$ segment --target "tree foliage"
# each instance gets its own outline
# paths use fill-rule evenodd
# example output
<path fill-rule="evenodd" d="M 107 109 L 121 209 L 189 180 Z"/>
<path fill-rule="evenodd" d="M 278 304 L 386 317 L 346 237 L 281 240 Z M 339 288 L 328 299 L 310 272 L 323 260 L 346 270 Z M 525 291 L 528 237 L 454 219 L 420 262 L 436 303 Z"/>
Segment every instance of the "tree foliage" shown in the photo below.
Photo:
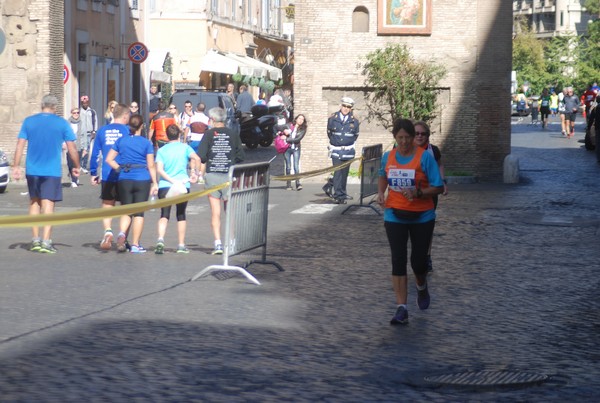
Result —
<path fill-rule="evenodd" d="M 371 120 L 375 119 L 387 129 L 391 127 L 395 119 L 401 117 L 431 122 L 435 117 L 437 98 L 439 94 L 438 82 L 447 74 L 445 68 L 432 62 L 415 61 L 406 45 L 394 44 L 388 44 L 385 48 L 376 50 L 367 54 L 363 72 L 365 79 L 365 86 L 369 88 L 365 95 L 367 99 L 368 119 Z"/>
<path fill-rule="evenodd" d="M 555 88 L 560 91 L 564 86 L 573 85 L 578 93 L 582 91 L 592 82 L 600 80 L 600 19 L 588 24 L 588 31 L 586 35 L 578 37 L 573 33 L 553 37 L 549 39 L 537 39 L 524 23 L 518 22 L 518 31 L 513 40 L 513 70 L 517 71 L 518 86 L 522 86 L 524 82 L 528 82 L 532 93 L 539 94 L 543 88 Z"/>
<path fill-rule="evenodd" d="M 584 6 L 588 12 L 589 13 L 593 15 L 598 15 L 600 18 L 600 1 L 596 0 L 587 0 L 584 2 Z"/>

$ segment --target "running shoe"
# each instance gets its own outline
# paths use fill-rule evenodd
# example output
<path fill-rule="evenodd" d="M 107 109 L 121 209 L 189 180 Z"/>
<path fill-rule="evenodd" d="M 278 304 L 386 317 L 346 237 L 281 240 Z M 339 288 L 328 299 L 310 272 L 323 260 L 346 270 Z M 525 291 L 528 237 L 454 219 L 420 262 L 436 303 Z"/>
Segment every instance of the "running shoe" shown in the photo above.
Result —
<path fill-rule="evenodd" d="M 137 254 L 146 253 L 145 247 L 144 249 L 143 246 L 139 245 L 131 245 L 131 248 L 130 253 L 131 253 Z"/>
<path fill-rule="evenodd" d="M 38 239 L 34 239 L 36 240 L 33 240 L 31 245 L 30 247 L 30 251 L 37 252 L 39 252 L 42 246 L 42 244 L 40 240 Z"/>
<path fill-rule="evenodd" d="M 296 186 L 296 190 L 298 191 L 301 191 L 303 188 L 301 184 L 299 184 Z"/>
<path fill-rule="evenodd" d="M 430 304 L 430 295 L 428 291 L 428 286 L 426 283 L 426 288 L 423 290 L 418 290 L 417 288 L 417 303 L 419 307 L 419 309 L 424 310 L 428 308 Z"/>
<path fill-rule="evenodd" d="M 127 250 L 126 243 L 127 243 L 126 239 L 125 234 L 122 233 L 118 235 L 117 240 L 117 251 L 121 253 L 125 252 Z"/>
<path fill-rule="evenodd" d="M 223 253 L 223 248 L 222 244 L 217 244 L 211 254 L 214 255 L 222 255 Z"/>
<path fill-rule="evenodd" d="M 182 254 L 189 254 L 189 249 L 184 245 L 179 245 L 176 252 Z"/>
<path fill-rule="evenodd" d="M 53 254 L 57 252 L 57 249 L 54 248 L 51 240 L 46 240 L 48 241 L 43 241 L 41 244 L 40 252 L 43 253 Z"/>
<path fill-rule="evenodd" d="M 102 250 L 110 250 L 112 246 L 112 241 L 114 236 L 111 230 L 106 230 L 102 241 L 101 242 L 100 246 Z"/>
<path fill-rule="evenodd" d="M 164 254 L 164 241 L 160 240 L 159 240 L 156 245 L 154 250 L 155 254 Z"/>
<path fill-rule="evenodd" d="M 395 315 L 393 317 L 389 323 L 393 325 L 398 324 L 407 324 L 408 322 L 408 312 L 406 308 L 402 306 L 399 306 L 396 311 Z"/>

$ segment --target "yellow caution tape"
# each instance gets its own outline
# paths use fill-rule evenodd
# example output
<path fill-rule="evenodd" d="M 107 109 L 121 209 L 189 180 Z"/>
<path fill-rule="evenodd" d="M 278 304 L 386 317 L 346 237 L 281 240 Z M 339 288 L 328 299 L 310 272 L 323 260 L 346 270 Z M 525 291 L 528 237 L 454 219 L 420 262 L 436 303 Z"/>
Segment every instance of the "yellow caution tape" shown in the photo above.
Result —
<path fill-rule="evenodd" d="M 24 215 L 0 217 L 0 227 L 28 227 L 48 225 L 62 225 L 83 223 L 97 221 L 104 218 L 110 218 L 137 213 L 153 209 L 165 207 L 185 202 L 197 198 L 205 196 L 215 191 L 220 190 L 229 186 L 230 182 L 225 183 L 200 191 L 184 194 L 170 198 L 118 206 L 111 208 L 103 208 L 79 210 L 73 212 L 33 215 Z"/>
<path fill-rule="evenodd" d="M 321 175 L 325 173 L 333 172 L 347 167 L 356 161 L 362 160 L 362 157 L 358 157 L 347 161 L 339 165 L 334 166 L 322 169 L 291 175 L 275 176 L 271 176 L 272 180 L 286 181 L 290 181 L 298 179 L 303 178 L 311 177 Z"/>

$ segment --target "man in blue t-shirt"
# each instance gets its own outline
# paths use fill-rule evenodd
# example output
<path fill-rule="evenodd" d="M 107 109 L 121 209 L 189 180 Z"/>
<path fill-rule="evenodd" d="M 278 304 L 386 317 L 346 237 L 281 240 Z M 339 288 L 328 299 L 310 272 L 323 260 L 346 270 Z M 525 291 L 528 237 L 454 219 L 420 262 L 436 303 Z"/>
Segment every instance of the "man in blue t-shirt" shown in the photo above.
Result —
<path fill-rule="evenodd" d="M 119 199 L 117 188 L 118 173 L 109 166 L 106 162 L 106 157 L 112 147 L 118 139 L 124 136 L 128 136 L 130 131 L 128 126 L 130 115 L 130 111 L 128 106 L 124 104 L 119 104 L 115 106 L 113 113 L 114 118 L 113 123 L 103 126 L 98 131 L 93 146 L 90 163 L 91 184 L 94 185 L 101 183 L 101 192 L 102 208 L 112 208 Z M 110 250 L 114 236 L 111 228 L 112 222 L 111 218 L 103 218 L 104 235 L 99 247 L 104 250 Z M 98 174 L 98 157 L 100 153 L 103 157 L 101 181 Z"/>
<path fill-rule="evenodd" d="M 79 155 L 75 144 L 76 136 L 68 122 L 63 118 L 56 115 L 57 99 L 54 95 L 47 95 L 42 98 L 41 106 L 42 112 L 29 117 L 25 119 L 20 130 L 13 160 L 12 175 L 14 180 L 21 180 L 20 162 L 27 143 L 26 176 L 30 200 L 29 215 L 50 214 L 54 212 L 55 202 L 62 200 L 62 144 L 66 143 L 68 153 L 73 162 L 72 176 L 78 177 L 80 169 Z M 39 235 L 39 226 L 32 227 L 33 238 L 30 250 L 45 253 L 56 253 L 51 238 L 52 226 L 46 225 L 43 229 L 43 239 Z"/>

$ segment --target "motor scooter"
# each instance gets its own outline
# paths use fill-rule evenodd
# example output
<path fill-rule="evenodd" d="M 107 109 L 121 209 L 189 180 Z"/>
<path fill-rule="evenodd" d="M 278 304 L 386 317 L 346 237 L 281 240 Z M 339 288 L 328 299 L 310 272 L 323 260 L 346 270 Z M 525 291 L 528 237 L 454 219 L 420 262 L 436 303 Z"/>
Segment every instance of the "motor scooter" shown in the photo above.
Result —
<path fill-rule="evenodd" d="M 285 126 L 287 122 L 285 115 L 285 105 L 272 106 L 262 105 L 254 105 L 251 110 L 251 114 L 239 114 L 240 130 L 240 137 L 242 142 L 250 149 L 255 149 L 260 145 L 264 147 L 269 147 L 273 142 L 275 134 Z"/>

